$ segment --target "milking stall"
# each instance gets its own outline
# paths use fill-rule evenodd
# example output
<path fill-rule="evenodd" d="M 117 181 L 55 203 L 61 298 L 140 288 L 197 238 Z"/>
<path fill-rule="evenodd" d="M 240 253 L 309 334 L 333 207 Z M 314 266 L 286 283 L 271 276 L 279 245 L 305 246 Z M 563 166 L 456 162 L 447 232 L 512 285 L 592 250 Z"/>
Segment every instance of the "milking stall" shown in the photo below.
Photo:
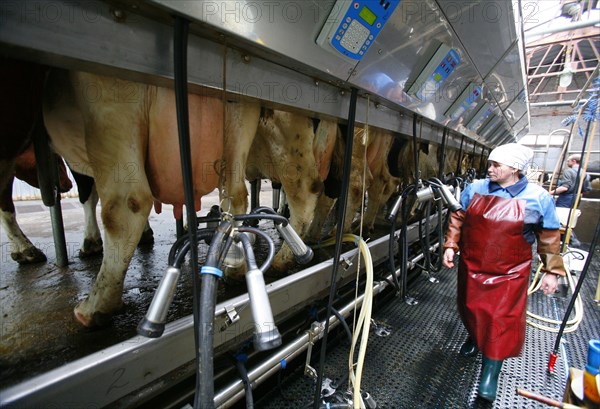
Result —
<path fill-rule="evenodd" d="M 0 0 L 0 52 L 3 102 L 0 195 L 2 199 L 1 260 L 0 408 L 545 408 L 600 408 L 600 264 L 598 244 L 600 208 L 599 76 L 600 17 L 598 0 L 534 0 L 238 0 Z M 489 308 L 474 334 L 461 297 L 475 275 L 481 288 L 500 282 L 520 287 L 509 296 L 495 290 L 473 301 Z M 486 194 L 473 193 L 483 182 L 502 190 L 520 211 L 518 223 L 508 210 L 483 210 L 487 225 L 467 222 Z M 511 200 L 495 168 L 513 169 L 515 180 L 535 192 L 532 198 Z M 479 272 L 523 256 L 522 273 L 472 273 L 476 243 L 483 242 Z M 532 241 L 525 240 L 530 200 L 548 202 Z M 569 170 L 577 172 L 568 207 L 554 205 Z M 25 182 L 40 188 L 40 197 L 21 201 Z M 489 352 L 501 350 L 517 345 L 515 352 L 499 358 Z M 504 237 L 517 226 L 518 239 Z M 545 245 L 551 233 L 553 253 Z"/>

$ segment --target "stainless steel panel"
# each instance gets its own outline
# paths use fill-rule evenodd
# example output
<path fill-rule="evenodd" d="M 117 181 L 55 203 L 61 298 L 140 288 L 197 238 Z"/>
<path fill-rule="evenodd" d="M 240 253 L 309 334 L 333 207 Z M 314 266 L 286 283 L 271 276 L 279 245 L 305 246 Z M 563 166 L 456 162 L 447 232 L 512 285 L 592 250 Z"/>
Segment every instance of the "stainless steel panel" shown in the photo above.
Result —
<path fill-rule="evenodd" d="M 515 42 L 512 47 L 498 63 L 485 79 L 486 86 L 491 92 L 499 107 L 504 111 L 508 106 L 519 94 L 523 90 L 525 86 L 523 78 L 523 69 L 520 62 L 521 60 L 519 43 Z"/>
<path fill-rule="evenodd" d="M 447 20 L 459 37 L 471 59 L 474 63 L 481 76 L 486 77 L 496 63 L 500 61 L 505 52 L 510 48 L 517 37 L 515 13 L 513 9 L 513 2 L 502 0 L 475 1 L 471 0 L 436 0 Z"/>
<path fill-rule="evenodd" d="M 517 135 L 518 134 L 526 127 L 529 127 L 530 123 L 529 113 L 525 111 L 525 114 L 517 121 L 515 125 L 513 125 L 513 129 Z"/>
<path fill-rule="evenodd" d="M 223 83 L 223 65 L 227 67 L 227 88 L 231 93 L 260 99 L 277 106 L 302 109 L 314 114 L 344 118 L 347 114 L 349 94 L 341 95 L 339 90 L 354 85 L 374 95 L 371 107 L 387 105 L 383 109 L 372 110 L 371 123 L 394 131 L 410 134 L 411 118 L 403 109 L 417 113 L 431 120 L 432 140 L 440 140 L 441 129 L 433 129 L 441 125 L 478 140 L 478 136 L 464 129 L 464 119 L 450 122 L 442 115 L 470 81 L 481 83 L 478 68 L 471 60 L 472 51 L 464 47 L 464 34 L 452 24 L 454 17 L 451 2 L 441 1 L 442 8 L 433 0 L 421 2 L 403 1 L 363 60 L 358 64 L 349 82 L 345 82 L 354 65 L 316 45 L 315 39 L 333 5 L 334 1 L 242 1 L 232 2 L 152 0 L 148 2 L 98 1 L 73 2 L 66 0 L 48 2 L 5 0 L 1 3 L 0 43 L 3 54 L 67 68 L 93 71 L 161 85 L 170 85 L 172 74 L 172 14 L 183 14 L 191 19 L 189 46 L 189 77 L 191 84 L 218 91 Z M 436 41 L 442 41 L 460 54 L 461 62 L 432 102 L 422 103 L 404 93 L 407 82 L 420 71 L 426 51 Z M 486 80 L 487 85 L 498 83 L 497 99 L 504 110 L 509 102 L 504 94 L 512 92 L 510 80 L 520 69 L 517 51 L 516 58 L 510 52 Z M 483 30 L 505 37 L 504 19 Z M 366 99 L 360 99 L 358 121 L 366 121 Z M 459 9 L 463 10 L 467 3 L 461 1 Z M 227 55 L 227 63 L 223 64 L 223 55 Z M 479 30 L 478 22 L 471 27 Z M 484 6 L 490 13 L 492 6 Z"/>
<path fill-rule="evenodd" d="M 325 50 L 315 43 L 320 30 L 334 5 L 334 0 L 323 1 L 305 0 L 301 1 L 287 0 L 274 1 L 264 0 L 210 1 L 163 0 L 150 0 L 149 2 L 197 21 L 210 25 L 222 32 L 265 48 L 286 58 L 286 67 L 308 66 L 332 75 L 343 81 L 347 80 L 356 63 L 352 63 Z"/>
<path fill-rule="evenodd" d="M 457 131 L 464 120 L 452 122 L 443 117 L 445 112 L 471 81 L 482 83 L 481 79 L 458 39 L 434 2 L 430 1 L 416 2 L 402 1 L 369 51 L 357 67 L 350 81 L 357 86 L 382 96 L 388 100 Z M 461 59 L 460 64 L 445 82 L 432 101 L 422 102 L 407 93 L 408 88 L 428 61 L 432 47 L 441 42 L 457 51 Z"/>
<path fill-rule="evenodd" d="M 528 107 L 526 98 L 526 94 L 525 90 L 522 90 L 511 104 L 507 108 L 505 111 L 506 116 L 509 118 L 509 122 L 513 127 L 528 111 Z"/>
<path fill-rule="evenodd" d="M 481 128 L 480 134 L 485 137 L 489 137 L 492 132 L 502 123 L 503 123 L 503 119 L 501 116 L 497 115 L 493 115 L 489 121 Z"/>

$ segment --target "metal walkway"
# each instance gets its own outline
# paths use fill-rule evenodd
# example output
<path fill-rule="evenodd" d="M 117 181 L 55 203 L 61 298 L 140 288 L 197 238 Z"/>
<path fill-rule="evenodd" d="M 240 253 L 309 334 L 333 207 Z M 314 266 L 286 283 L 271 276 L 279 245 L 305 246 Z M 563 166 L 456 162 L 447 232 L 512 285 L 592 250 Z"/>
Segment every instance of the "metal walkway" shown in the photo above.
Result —
<path fill-rule="evenodd" d="M 378 408 L 398 409 L 403 408 L 544 408 L 548 406 L 515 394 L 518 387 L 562 401 L 569 367 L 583 368 L 586 359 L 588 339 L 600 338 L 600 308 L 594 301 L 600 263 L 597 251 L 581 291 L 584 305 L 584 319 L 576 332 L 565 334 L 554 374 L 547 374 L 548 357 L 557 335 L 528 326 L 525 346 L 520 357 L 507 359 L 502 368 L 496 401 L 491 404 L 476 397 L 482 355 L 470 358 L 461 356 L 458 351 L 466 337 L 466 332 L 458 316 L 455 304 L 456 270 L 439 272 L 439 283 L 435 284 L 422 277 L 411 285 L 408 291 L 420 301 L 418 305 L 410 306 L 396 298 L 379 306 L 374 313 L 362 382 L 362 391 L 371 395 Z M 314 393 L 314 382 L 302 374 L 303 366 L 287 373 L 285 369 L 277 381 L 269 382 L 268 390 L 256 403 L 256 408 L 312 408 L 312 397 Z M 323 383 L 340 384 L 338 391 L 346 389 L 349 346 L 349 342 L 345 339 L 328 351 Z M 535 292 L 529 299 L 529 310 L 549 318 L 561 319 L 570 298 L 547 297 Z M 319 344 L 312 354 L 318 358 L 320 349 Z M 318 367 L 318 360 L 312 365 Z"/>

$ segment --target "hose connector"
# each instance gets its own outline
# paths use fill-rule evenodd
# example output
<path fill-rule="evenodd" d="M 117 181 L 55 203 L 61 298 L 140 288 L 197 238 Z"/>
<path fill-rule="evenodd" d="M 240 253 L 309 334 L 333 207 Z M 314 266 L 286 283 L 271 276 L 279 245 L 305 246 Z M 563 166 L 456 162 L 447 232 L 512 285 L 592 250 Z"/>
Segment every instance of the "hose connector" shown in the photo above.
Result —
<path fill-rule="evenodd" d="M 275 225 L 278 231 L 290 248 L 294 255 L 296 260 L 300 264 L 305 264 L 311 261 L 314 255 L 312 249 L 306 245 L 303 241 L 298 235 L 290 224 L 288 222 L 285 226 L 282 224 L 277 224 Z"/>
<path fill-rule="evenodd" d="M 449 187 L 447 185 L 441 184 L 442 185 L 436 186 L 442 197 L 444 201 L 448 207 L 450 211 L 455 212 L 462 210 L 462 206 L 453 194 Z"/>
<path fill-rule="evenodd" d="M 391 222 L 396 219 L 398 213 L 402 203 L 403 199 L 403 194 L 399 195 L 390 212 L 387 217 L 387 222 Z"/>
<path fill-rule="evenodd" d="M 151 303 L 145 316 L 138 325 L 137 330 L 137 334 L 150 338 L 158 338 L 164 333 L 168 310 L 171 304 L 179 277 L 181 272 L 180 269 L 170 266 L 167 269 L 159 284 Z"/>
<path fill-rule="evenodd" d="M 248 271 L 245 276 L 249 295 L 253 319 L 255 324 L 254 343 L 255 349 L 260 351 L 267 350 L 280 346 L 282 342 L 280 334 L 275 324 L 270 304 L 262 271 L 258 267 Z"/>

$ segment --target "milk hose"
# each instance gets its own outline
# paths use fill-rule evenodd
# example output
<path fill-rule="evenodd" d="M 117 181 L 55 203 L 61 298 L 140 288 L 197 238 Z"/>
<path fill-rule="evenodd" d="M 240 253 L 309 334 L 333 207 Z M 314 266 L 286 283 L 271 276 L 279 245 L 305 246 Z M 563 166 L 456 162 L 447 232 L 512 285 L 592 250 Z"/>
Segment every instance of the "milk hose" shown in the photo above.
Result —
<path fill-rule="evenodd" d="M 201 281 L 198 340 L 200 341 L 197 350 L 198 361 L 197 370 L 197 387 L 194 402 L 194 409 L 214 407 L 214 377 L 213 354 L 214 332 L 214 321 L 218 280 L 223 274 L 218 263 L 224 250 L 224 243 L 232 227 L 231 221 L 224 221 L 219 224 L 211 241 L 206 260 L 200 271 Z"/>
<path fill-rule="evenodd" d="M 558 327 L 562 321 L 548 318 L 535 314 L 527 310 L 527 315 L 533 319 L 547 323 L 555 326 L 553 327 L 543 325 L 531 320 L 527 320 L 528 324 L 534 327 L 545 331 L 557 333 L 559 329 Z M 575 317 L 566 323 L 569 327 L 565 328 L 564 332 L 568 333 L 573 332 L 577 329 L 579 324 L 583 318 L 583 303 L 580 295 L 578 295 L 575 304 Z M 540 289 L 541 285 L 540 273 L 543 266 L 540 262 L 527 293 L 529 295 Z M 576 285 L 569 268 L 565 265 L 566 276 L 569 286 L 573 294 Z"/>
<path fill-rule="evenodd" d="M 360 387 L 362 378 L 362 374 L 368 341 L 371 319 L 373 295 L 373 282 L 374 276 L 372 258 L 367 244 L 363 239 L 355 235 L 345 234 L 342 239 L 345 242 L 351 242 L 357 244 L 362 255 L 365 261 L 366 281 L 365 286 L 365 294 L 362 306 L 354 332 L 349 358 L 349 378 L 353 388 L 354 408 L 365 408 L 360 391 Z M 360 334 L 361 338 L 357 363 L 353 364 L 354 350 Z M 327 245 L 336 243 L 333 238 L 324 242 L 323 245 Z M 356 367 L 356 371 L 354 373 L 354 367 Z"/>

